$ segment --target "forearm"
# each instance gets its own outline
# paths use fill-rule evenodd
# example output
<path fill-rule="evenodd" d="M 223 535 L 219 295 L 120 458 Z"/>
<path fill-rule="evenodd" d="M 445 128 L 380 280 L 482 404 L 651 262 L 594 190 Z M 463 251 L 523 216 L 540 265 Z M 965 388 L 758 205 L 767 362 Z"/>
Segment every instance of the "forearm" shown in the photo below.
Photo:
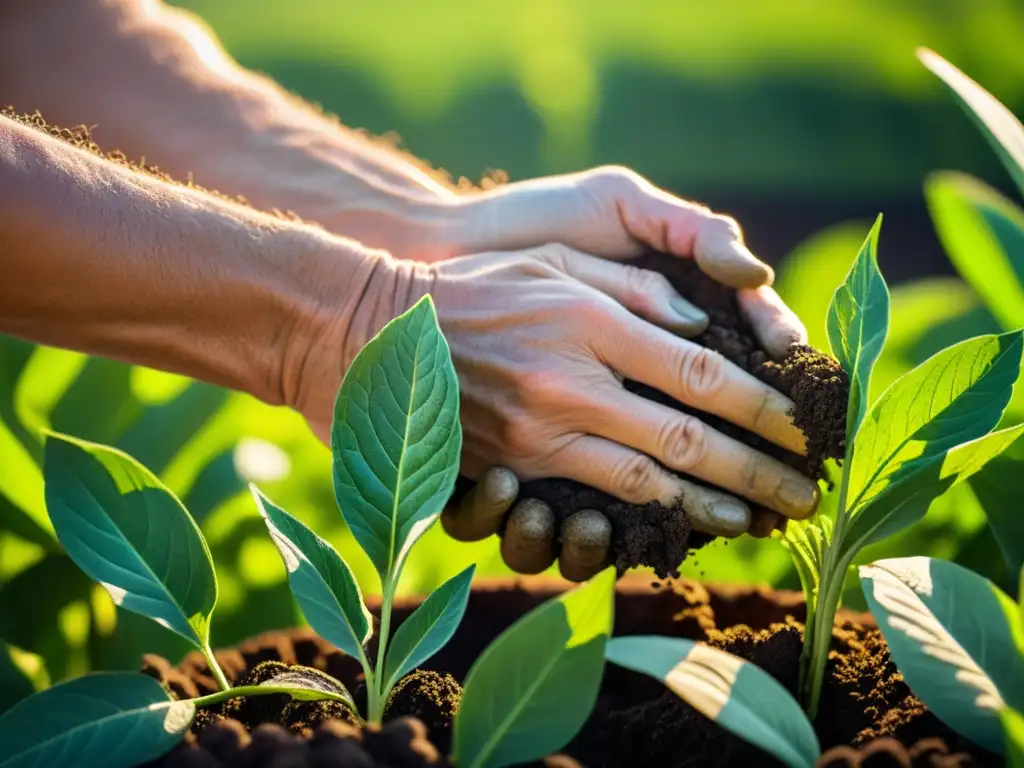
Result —
<path fill-rule="evenodd" d="M 198 192 L 152 179 L 0 117 L 0 276 L 0 330 L 23 338 L 161 368 L 252 393 L 267 402 L 293 404 L 302 355 L 326 305 L 336 307 L 334 322 L 362 336 L 354 317 L 365 316 L 368 290 L 389 269 L 390 257 L 315 229 L 286 222 Z"/>
<path fill-rule="evenodd" d="M 0 80 L 7 100 L 26 110 L 40 109 L 50 120 L 64 125 L 91 124 L 103 145 L 147 160 L 183 180 L 190 172 L 204 186 L 244 196 L 260 209 L 285 208 L 369 245 L 399 251 L 408 243 L 395 241 L 397 231 L 423 241 L 438 238 L 445 225 L 446 205 L 456 197 L 449 187 L 399 154 L 372 142 L 306 106 L 267 79 L 243 70 L 223 51 L 207 30 L 190 15 L 155 2 L 124 0 L 102 3 L 87 0 L 70 4 L 43 1 L 7 10 L 0 49 Z"/>

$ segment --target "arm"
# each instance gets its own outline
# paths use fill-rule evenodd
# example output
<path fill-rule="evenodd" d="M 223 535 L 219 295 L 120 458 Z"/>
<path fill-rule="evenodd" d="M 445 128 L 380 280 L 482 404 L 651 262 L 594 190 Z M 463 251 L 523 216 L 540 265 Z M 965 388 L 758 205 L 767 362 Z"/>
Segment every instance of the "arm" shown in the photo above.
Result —
<path fill-rule="evenodd" d="M 82 0 L 72 3 L 43 0 L 31 3 L 6 3 L 0 33 L 0 87 L 6 100 L 22 111 L 41 110 L 48 120 L 62 125 L 95 124 L 99 143 L 161 167 L 175 178 L 186 179 L 191 172 L 202 185 L 233 195 L 242 194 L 259 209 L 285 209 L 372 246 L 411 256 L 414 248 L 441 241 L 455 191 L 410 158 L 370 140 L 313 110 L 266 78 L 239 68 L 196 17 L 153 0 Z"/>
<path fill-rule="evenodd" d="M 292 350 L 308 344 L 314 308 L 325 302 L 323 274 L 329 267 L 336 324 L 343 326 L 341 338 L 362 338 L 352 318 L 370 308 L 371 287 L 391 271 L 391 257 L 315 229 L 280 220 L 235 204 L 142 175 L 5 118 L 0 118 L 0 293 L 0 332 L 178 372 L 251 393 L 269 403 L 288 403 L 294 396 L 288 371 L 297 370 Z"/>

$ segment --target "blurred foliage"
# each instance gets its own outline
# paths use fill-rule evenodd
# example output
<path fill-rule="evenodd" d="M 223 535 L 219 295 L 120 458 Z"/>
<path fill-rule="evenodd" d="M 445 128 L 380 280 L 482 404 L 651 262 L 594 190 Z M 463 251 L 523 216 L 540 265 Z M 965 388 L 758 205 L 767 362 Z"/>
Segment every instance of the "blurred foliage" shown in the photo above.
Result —
<path fill-rule="evenodd" d="M 538 0 L 493 5 L 450 0 L 342 4 L 325 0 L 189 0 L 177 3 L 199 11 L 242 63 L 263 71 L 352 124 L 378 133 L 397 128 L 416 153 L 457 174 L 477 179 L 486 168 L 502 167 L 518 178 L 614 161 L 632 166 L 664 185 L 698 197 L 724 190 L 790 194 L 796 201 L 855 194 L 920 196 L 921 179 L 935 167 L 948 166 L 1006 181 L 983 140 L 912 54 L 915 45 L 928 44 L 954 60 L 1012 106 L 1023 97 L 1017 0 L 865 0 L 842 4 L 729 0 L 705 5 L 644 0 L 631 3 Z M 195 514 L 212 549 L 221 588 L 212 634 L 216 646 L 301 620 L 288 593 L 284 570 L 244 486 L 249 478 L 340 549 L 367 593 L 380 589 L 372 568 L 345 530 L 331 490 L 330 455 L 295 414 L 170 375 L 0 338 L 0 690 L 38 686 L 40 668 L 55 681 L 90 668 L 133 668 L 144 651 L 176 657 L 186 650 L 169 633 L 117 608 L 60 553 L 43 506 L 40 430 L 48 427 L 120 446 L 159 474 Z M 891 338 L 872 382 L 875 396 L 898 376 L 951 342 L 1001 327 L 971 286 L 953 277 L 924 279 L 893 288 Z M 956 560 L 995 580 L 1002 578 L 997 550 L 972 484 L 938 499 L 923 523 L 866 553 L 869 557 L 917 554 Z M 778 269 L 778 290 L 808 325 L 813 343 L 823 348 L 826 306 L 869 227 L 864 221 L 833 227 L 800 244 Z M 776 542 L 745 539 L 711 545 L 685 564 L 684 574 L 720 581 L 756 581 L 799 588 L 788 554 Z M 480 574 L 505 573 L 493 541 L 470 545 L 451 542 L 436 525 L 412 555 L 402 587 L 411 593 L 429 590 L 476 560 Z M 914 256 L 888 250 L 883 227 L 880 256 L 883 272 Z M 997 483 L 976 489 L 1008 506 L 1013 492 Z M 1017 392 L 1012 419 L 1024 417 L 1024 396 Z M 859 588 L 846 593 L 851 606 L 862 605 Z"/>

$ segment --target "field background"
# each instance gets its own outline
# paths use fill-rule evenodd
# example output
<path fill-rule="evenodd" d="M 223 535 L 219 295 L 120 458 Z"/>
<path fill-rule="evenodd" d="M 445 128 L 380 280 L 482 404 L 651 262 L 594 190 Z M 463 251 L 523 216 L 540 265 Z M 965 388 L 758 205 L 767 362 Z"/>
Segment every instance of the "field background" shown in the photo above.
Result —
<path fill-rule="evenodd" d="M 186 0 L 176 3 L 204 17 L 236 58 L 353 125 L 378 133 L 396 131 L 410 150 L 455 175 L 477 180 L 490 169 L 502 169 L 514 180 L 608 163 L 627 164 L 669 189 L 737 216 L 754 250 L 779 267 L 779 289 L 809 325 L 819 346 L 827 303 L 876 213 L 885 212 L 880 262 L 895 289 L 892 341 L 873 384 L 880 388 L 945 343 L 998 327 L 972 291 L 955 277 L 933 233 L 920 190 L 927 173 L 943 167 L 967 171 L 1006 191 L 1011 186 L 985 142 L 937 81 L 915 60 L 915 46 L 930 45 L 973 76 L 1018 113 L 1024 110 L 1024 67 L 1018 0 L 850 0 L 842 4 L 800 0 L 694 2 L 546 0 L 483 3 L 466 0 L 292 0 Z M 133 668 L 146 650 L 176 656 L 184 650 L 168 632 L 118 610 L 61 555 L 47 530 L 35 427 L 47 426 L 123 446 L 161 474 L 198 515 L 214 552 L 222 594 L 213 624 L 216 645 L 300 620 L 288 595 L 283 568 L 243 483 L 257 478 L 269 496 L 334 542 L 354 566 L 366 592 L 379 589 L 368 563 L 356 550 L 333 503 L 329 454 L 292 414 L 182 379 L 0 339 L 0 640 L 41 656 L 53 680 L 94 668 Z M 1000 579 L 998 556 L 973 491 L 964 487 L 936 502 L 925 523 L 878 551 L 951 557 Z M 710 547 L 687 563 L 685 573 L 710 579 L 798 586 L 780 544 L 748 540 Z M 425 591 L 476 559 L 482 574 L 504 573 L 495 542 L 458 545 L 434 529 L 412 557 L 403 585 L 404 592 Z"/>

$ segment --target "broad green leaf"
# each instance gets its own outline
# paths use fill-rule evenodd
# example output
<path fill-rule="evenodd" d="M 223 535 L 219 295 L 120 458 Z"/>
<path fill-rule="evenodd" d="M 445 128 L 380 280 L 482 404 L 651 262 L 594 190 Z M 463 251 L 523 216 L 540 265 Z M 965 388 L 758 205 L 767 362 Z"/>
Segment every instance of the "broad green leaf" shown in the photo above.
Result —
<path fill-rule="evenodd" d="M 45 495 L 49 514 L 60 541 L 70 557 L 91 578 L 103 585 L 118 606 L 151 618 L 201 648 L 207 646 L 210 618 L 217 600 L 217 585 L 211 556 L 200 531 L 178 499 L 148 470 L 121 451 L 55 434 L 48 435 L 44 455 Z"/>
<path fill-rule="evenodd" d="M 394 685 L 400 678 L 420 665 L 440 650 L 451 638 L 461 622 L 469 597 L 475 565 L 470 566 L 438 587 L 397 629 L 387 650 L 385 681 L 389 687 Z"/>
<path fill-rule="evenodd" d="M 878 238 L 882 219 L 880 215 L 871 229 L 844 282 L 837 287 L 830 304 L 826 323 L 831 350 L 850 377 L 850 387 L 847 426 L 847 444 L 851 445 L 866 411 L 872 370 L 884 347 L 889 323 L 889 291 L 878 267 L 877 258 Z"/>
<path fill-rule="evenodd" d="M 332 432 L 335 495 L 346 522 L 385 582 L 396 578 L 408 550 L 439 516 L 454 487 L 462 444 L 458 383 L 447 344 L 439 328 L 434 304 L 428 295 L 407 312 L 391 322 L 357 354 L 345 377 L 336 402 Z"/>
<path fill-rule="evenodd" d="M 60 399 L 50 416 L 51 428 L 61 433 L 74 435 L 99 444 L 114 445 L 125 429 L 137 419 L 143 408 L 142 403 L 134 395 L 131 384 L 131 366 L 105 358 L 89 357 Z"/>
<path fill-rule="evenodd" d="M 273 540 L 287 569 L 291 590 L 311 627 L 323 638 L 357 659 L 364 658 L 363 646 L 369 639 L 372 632 L 372 621 L 352 572 L 334 548 L 302 523 L 275 505 L 253 485 L 250 487 Z"/>
<path fill-rule="evenodd" d="M 1013 386 L 1020 372 L 1024 333 L 1018 332 L 970 339 L 943 350 L 898 380 L 885 391 L 865 418 L 856 439 L 850 472 L 848 496 L 851 508 L 856 508 L 894 483 L 905 482 L 910 476 L 928 466 L 930 460 L 955 446 L 986 434 L 997 425 L 1012 395 Z"/>
<path fill-rule="evenodd" d="M 844 539 L 843 551 L 856 552 L 870 544 L 887 538 L 921 519 L 933 501 L 952 487 L 976 474 L 990 461 L 1009 448 L 1024 432 L 1023 424 L 988 434 L 916 464 L 913 472 L 890 483 L 880 492 L 858 508 L 850 528 Z"/>
<path fill-rule="evenodd" d="M 1002 711 L 1001 715 L 1006 742 L 1006 755 L 1008 768 L 1024 768 L 1024 713 L 1008 708 Z"/>
<path fill-rule="evenodd" d="M 960 173 L 943 172 L 931 175 L 925 185 L 926 196 L 931 214 L 944 249 L 960 275 L 978 293 L 1006 330 L 1018 329 L 1024 324 L 1024 212 L 993 189 L 974 178 Z"/>
<path fill-rule="evenodd" d="M 923 557 L 912 557 L 879 561 L 860 568 L 862 585 L 869 607 L 883 633 L 897 667 L 914 693 L 951 729 L 997 753 L 1005 751 L 999 712 L 1006 705 L 1019 708 L 1024 704 L 1024 649 L 1019 646 L 1011 622 L 1015 622 L 1016 604 L 989 581 L 954 563 Z"/>
<path fill-rule="evenodd" d="M 1019 121 L 1008 109 L 977 83 L 949 62 L 931 50 L 920 48 L 917 54 L 922 63 L 945 83 L 951 89 L 966 112 L 976 123 L 999 157 L 1019 188 L 1024 192 L 1024 128 Z"/>
<path fill-rule="evenodd" d="M 721 727 L 769 753 L 792 768 L 813 768 L 821 751 L 814 729 L 797 702 L 779 682 L 758 667 L 726 652 L 689 640 L 657 636 L 631 636 L 611 639 L 606 648 L 606 659 L 615 664 L 648 675 L 664 683 L 671 691 Z"/>
<path fill-rule="evenodd" d="M 184 737 L 195 713 L 192 701 L 174 701 L 155 679 L 139 673 L 97 673 L 58 685 L 25 699 L 0 717 L 0 768 L 44 768 L 50 766 L 103 766 L 107 768 L 129 768 L 160 757 Z"/>
<path fill-rule="evenodd" d="M 609 567 L 581 587 L 543 604 L 522 617 L 488 647 L 470 669 L 453 731 L 453 760 L 464 768 L 496 768 L 531 761 L 558 750 L 572 739 L 589 715 L 600 687 L 606 641 L 612 630 L 615 569 Z"/>
<path fill-rule="evenodd" d="M 1021 469 L 1024 458 L 1024 442 L 1016 442 L 1001 455 L 991 461 L 970 480 L 970 486 L 984 510 L 986 519 L 1006 564 L 1008 575 L 1017 574 L 1024 566 L 1024 510 L 1020 505 L 1024 495 L 1024 473 Z"/>

